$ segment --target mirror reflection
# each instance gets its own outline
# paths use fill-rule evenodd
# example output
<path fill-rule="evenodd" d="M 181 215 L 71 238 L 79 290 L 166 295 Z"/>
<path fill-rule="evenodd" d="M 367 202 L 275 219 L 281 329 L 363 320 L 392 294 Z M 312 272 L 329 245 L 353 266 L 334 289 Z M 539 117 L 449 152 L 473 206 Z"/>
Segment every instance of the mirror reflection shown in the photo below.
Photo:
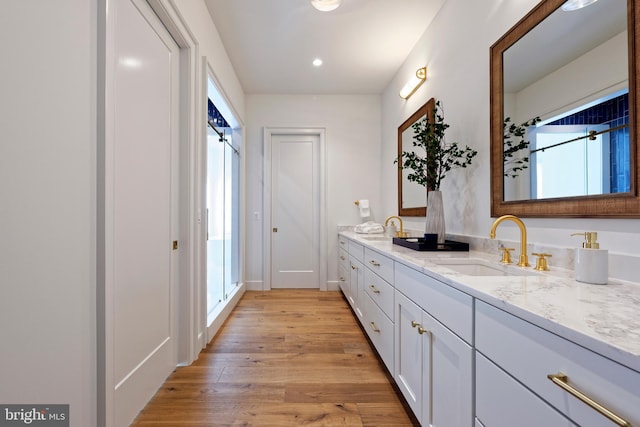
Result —
<path fill-rule="evenodd" d="M 627 0 L 608 0 L 596 2 L 585 8 L 573 11 L 556 10 L 503 52 L 503 116 L 504 134 L 503 175 L 503 201 L 560 198 L 630 192 L 632 179 L 629 134 L 629 79 L 627 19 Z"/>
<path fill-rule="evenodd" d="M 398 212 L 399 216 L 426 216 L 426 189 L 418 183 L 409 181 L 406 176 L 412 171 L 398 167 Z M 417 111 L 398 127 L 398 158 L 402 158 L 402 153 L 414 151 L 418 154 L 424 155 L 424 151 L 420 153 L 420 148 L 413 145 L 415 131 L 412 126 L 415 123 L 428 117 L 433 121 L 433 112 L 435 108 L 435 100 L 432 98 L 417 110 Z M 398 162 L 399 166 L 403 162 Z"/>

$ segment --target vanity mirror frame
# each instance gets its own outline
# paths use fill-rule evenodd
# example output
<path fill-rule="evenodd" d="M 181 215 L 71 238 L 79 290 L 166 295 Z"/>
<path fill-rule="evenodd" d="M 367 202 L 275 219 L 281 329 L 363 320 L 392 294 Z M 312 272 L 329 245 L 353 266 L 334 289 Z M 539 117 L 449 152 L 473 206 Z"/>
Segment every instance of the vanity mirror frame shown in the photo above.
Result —
<path fill-rule="evenodd" d="M 431 98 L 401 124 L 398 128 L 398 145 L 397 158 L 402 159 L 403 151 L 411 151 L 403 148 L 403 133 L 422 118 L 427 117 L 430 123 L 433 123 L 434 117 L 434 111 L 436 107 L 435 99 Z M 402 161 L 398 160 L 398 215 L 403 216 L 422 217 L 426 216 L 426 199 L 427 189 L 424 189 L 425 199 L 425 206 L 403 208 L 403 184 L 405 180 L 403 180 L 403 174 Z"/>
<path fill-rule="evenodd" d="M 566 197 L 547 199 L 504 201 L 504 164 L 503 153 L 504 147 L 503 134 L 504 109 L 503 94 L 503 53 L 563 4 L 567 0 L 543 0 L 508 31 L 490 49 L 490 129 L 491 145 L 490 149 L 491 183 L 491 217 L 511 214 L 523 217 L 565 217 L 640 218 L 640 169 L 640 151 L 638 145 L 636 128 L 640 125 L 640 115 L 636 91 L 640 86 L 638 80 L 640 73 L 640 13 L 634 0 L 627 0 L 627 21 L 629 62 L 629 118 L 630 192 L 587 196 Z"/>

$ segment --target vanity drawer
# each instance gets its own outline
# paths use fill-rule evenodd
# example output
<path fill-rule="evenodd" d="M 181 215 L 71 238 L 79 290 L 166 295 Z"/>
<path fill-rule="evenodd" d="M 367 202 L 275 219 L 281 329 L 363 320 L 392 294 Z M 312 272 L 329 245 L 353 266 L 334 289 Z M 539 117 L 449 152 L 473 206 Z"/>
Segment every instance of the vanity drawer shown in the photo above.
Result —
<path fill-rule="evenodd" d="M 339 286 L 342 291 L 348 300 L 349 297 L 349 277 L 350 279 L 349 267 L 346 267 L 339 263 L 338 270 L 338 274 Z"/>
<path fill-rule="evenodd" d="M 476 304 L 476 349 L 577 424 L 584 427 L 598 427 L 615 425 L 602 415 L 551 381 L 547 376 L 562 373 L 567 376 L 567 384 L 580 391 L 601 405 L 634 425 L 640 425 L 640 373 L 621 365 L 541 328 L 478 300 Z"/>
<path fill-rule="evenodd" d="M 423 273 L 406 266 L 400 263 L 396 263 L 394 285 L 397 289 L 468 343 L 472 343 L 473 300 L 471 296 L 457 290 L 448 285 L 430 277 Z"/>
<path fill-rule="evenodd" d="M 375 303 L 366 292 L 363 296 L 363 316 L 362 323 L 363 327 L 369 336 L 378 353 L 384 362 L 387 368 L 393 375 L 394 369 L 394 324 Z"/>
<path fill-rule="evenodd" d="M 373 273 L 370 269 L 366 268 L 365 271 L 365 275 L 364 290 L 382 311 L 393 321 L 394 305 L 394 288 L 377 274 Z"/>
<path fill-rule="evenodd" d="M 349 240 L 345 237 L 341 235 L 338 235 L 338 247 L 348 251 L 348 244 Z"/>
<path fill-rule="evenodd" d="M 373 271 L 389 283 L 393 283 L 394 279 L 394 261 L 390 258 L 375 251 L 369 248 L 365 248 L 365 259 L 364 263 L 367 267 Z"/>
<path fill-rule="evenodd" d="M 513 426 L 524 427 L 559 426 L 575 426 L 575 425 L 530 391 L 524 387 L 481 354 L 476 351 L 476 418 L 482 421 L 482 425 L 489 427 Z"/>
<path fill-rule="evenodd" d="M 363 262 L 364 258 L 364 246 L 360 244 L 353 241 L 349 240 L 348 249 L 349 255 L 355 257 L 358 261 Z"/>
<path fill-rule="evenodd" d="M 347 268 L 349 267 L 349 256 L 347 250 L 340 248 L 339 247 L 338 254 L 338 264 L 344 267 Z"/>

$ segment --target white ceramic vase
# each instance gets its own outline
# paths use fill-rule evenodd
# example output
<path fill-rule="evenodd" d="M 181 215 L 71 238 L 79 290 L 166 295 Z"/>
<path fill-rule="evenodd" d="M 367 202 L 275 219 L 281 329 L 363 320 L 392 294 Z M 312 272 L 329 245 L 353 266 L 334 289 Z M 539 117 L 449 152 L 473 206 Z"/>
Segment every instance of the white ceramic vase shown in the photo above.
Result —
<path fill-rule="evenodd" d="M 427 192 L 427 206 L 426 213 L 425 234 L 438 234 L 437 242 L 441 244 L 445 242 L 445 222 L 443 205 L 442 192 L 438 190 Z"/>

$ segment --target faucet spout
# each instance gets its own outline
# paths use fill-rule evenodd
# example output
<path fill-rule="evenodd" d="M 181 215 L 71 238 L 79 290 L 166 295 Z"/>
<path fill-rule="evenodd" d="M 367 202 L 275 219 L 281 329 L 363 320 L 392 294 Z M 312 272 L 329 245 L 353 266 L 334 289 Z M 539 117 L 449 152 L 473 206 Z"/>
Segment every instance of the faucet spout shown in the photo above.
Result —
<path fill-rule="evenodd" d="M 396 233 L 396 237 L 407 237 L 407 233 L 403 231 L 403 224 L 402 219 L 398 216 L 389 216 L 385 221 L 385 227 L 389 226 L 388 225 L 388 222 L 392 219 L 397 219 L 399 223 L 400 229 Z"/>
<path fill-rule="evenodd" d="M 528 261 L 527 250 L 527 233 L 525 225 L 521 219 L 513 215 L 505 215 L 496 219 L 492 225 L 489 234 L 490 239 L 495 239 L 496 235 L 496 230 L 499 224 L 506 220 L 514 221 L 518 226 L 520 230 L 521 236 L 521 249 L 519 259 L 518 266 L 525 267 L 530 265 Z"/>

